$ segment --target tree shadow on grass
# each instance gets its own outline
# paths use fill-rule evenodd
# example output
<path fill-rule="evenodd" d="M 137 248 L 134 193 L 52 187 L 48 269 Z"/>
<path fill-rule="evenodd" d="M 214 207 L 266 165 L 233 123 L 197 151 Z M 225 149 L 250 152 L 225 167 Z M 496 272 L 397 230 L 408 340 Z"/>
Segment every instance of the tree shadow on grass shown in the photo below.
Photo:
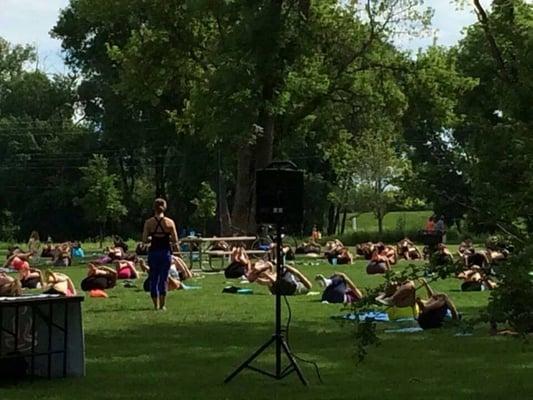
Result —
<path fill-rule="evenodd" d="M 511 392 L 514 398 L 527 398 L 526 394 L 533 389 L 530 377 L 531 369 L 531 352 L 520 349 L 516 341 L 496 341 L 488 337 L 454 338 L 450 330 L 421 333 L 416 338 L 405 336 L 400 338 L 384 337 L 381 347 L 371 349 L 366 362 L 357 366 L 354 355 L 353 328 L 336 324 L 316 324 L 296 321 L 291 328 L 290 339 L 293 349 L 302 357 L 318 362 L 325 384 L 319 385 L 312 366 L 299 362 L 312 386 L 305 389 L 293 374 L 280 383 L 250 371 L 245 371 L 229 384 L 223 384 L 223 379 L 270 337 L 273 331 L 273 323 L 206 321 L 190 321 L 180 316 L 146 312 L 144 318 L 140 312 L 135 318 L 136 324 L 123 326 L 110 318 L 109 327 L 86 333 L 87 351 L 87 377 L 83 379 L 70 379 L 26 384 L 9 390 L 1 400 L 56 399 L 209 399 L 291 399 L 418 398 L 453 399 L 472 398 L 497 398 Z M 255 364 L 262 368 L 274 370 L 274 349 L 270 348 Z"/>

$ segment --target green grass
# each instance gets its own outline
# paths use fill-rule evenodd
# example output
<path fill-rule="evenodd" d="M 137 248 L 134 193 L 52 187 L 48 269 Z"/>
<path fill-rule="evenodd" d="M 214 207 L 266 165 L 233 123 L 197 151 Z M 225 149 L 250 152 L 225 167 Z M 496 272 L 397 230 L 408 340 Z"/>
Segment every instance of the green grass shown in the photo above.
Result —
<path fill-rule="evenodd" d="M 404 230 L 411 231 L 423 229 L 428 218 L 434 212 L 430 211 L 400 211 L 396 212 L 391 212 L 385 215 L 383 223 L 384 229 L 386 231 L 396 231 L 402 224 Z M 373 213 L 363 213 L 357 217 L 357 231 L 373 232 L 378 230 L 378 225 L 376 217 Z M 354 215 L 349 214 L 347 219 L 346 226 L 346 231 L 353 231 L 352 226 L 352 218 Z M 405 221 L 405 226 L 401 221 Z"/>
<path fill-rule="evenodd" d="M 318 362 L 324 383 L 319 384 L 312 368 L 304 363 L 300 363 L 312 386 L 303 388 L 294 375 L 278 383 L 253 372 L 244 372 L 228 385 L 222 383 L 227 374 L 270 336 L 273 330 L 274 299 L 264 288 L 253 285 L 254 294 L 250 296 L 221 294 L 226 281 L 222 275 L 208 275 L 189 284 L 202 286 L 201 290 L 172 292 L 168 298 L 168 312 L 155 312 L 151 310 L 149 297 L 140 290 L 118 287 L 110 292 L 110 299 L 86 299 L 83 305 L 86 345 L 87 376 L 82 379 L 40 380 L 0 389 L 0 400 L 59 399 L 233 399 L 428 399 L 527 399 L 533 392 L 533 351 L 517 339 L 488 336 L 486 326 L 476 331 L 473 337 L 456 337 L 453 329 L 402 335 L 382 334 L 382 345 L 372 349 L 364 364 L 356 365 L 352 325 L 334 322 L 329 317 L 340 312 L 340 305 L 321 305 L 318 296 L 290 297 L 293 316 L 290 333 L 291 346 L 300 356 Z M 435 288 L 448 292 L 466 316 L 475 316 L 487 301 L 488 293 L 461 293 L 456 279 L 436 283 Z M 358 261 L 355 265 L 337 268 L 347 272 L 361 288 L 378 285 L 382 278 L 364 274 L 365 261 Z M 324 262 L 319 265 L 305 265 L 305 261 L 300 260 L 296 263 L 307 276 L 312 277 L 319 272 L 329 274 L 334 270 Z M 67 271 L 77 284 L 86 273 L 83 266 L 74 266 Z M 260 366 L 272 366 L 272 356 L 261 358 Z"/>

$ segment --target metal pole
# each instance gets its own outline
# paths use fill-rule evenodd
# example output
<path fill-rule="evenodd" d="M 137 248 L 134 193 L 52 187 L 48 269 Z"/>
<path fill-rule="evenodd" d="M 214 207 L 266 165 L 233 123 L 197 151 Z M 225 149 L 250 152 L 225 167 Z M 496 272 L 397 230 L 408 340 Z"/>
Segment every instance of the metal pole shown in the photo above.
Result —
<path fill-rule="evenodd" d="M 221 142 L 219 139 L 217 142 L 217 164 L 218 168 L 217 181 L 218 191 L 217 189 L 218 195 L 218 200 L 217 204 L 218 212 L 219 234 L 219 236 L 223 236 L 223 230 L 222 203 L 221 199 L 222 193 L 221 158 Z"/>
<path fill-rule="evenodd" d="M 275 334 L 277 338 L 276 345 L 276 375 L 279 379 L 281 376 L 281 307 L 281 294 L 279 293 L 280 283 L 282 279 L 282 265 L 283 261 L 282 256 L 282 248 L 281 225 L 279 222 L 276 226 L 276 273 L 276 284 L 277 288 L 276 293 L 276 321 Z"/>

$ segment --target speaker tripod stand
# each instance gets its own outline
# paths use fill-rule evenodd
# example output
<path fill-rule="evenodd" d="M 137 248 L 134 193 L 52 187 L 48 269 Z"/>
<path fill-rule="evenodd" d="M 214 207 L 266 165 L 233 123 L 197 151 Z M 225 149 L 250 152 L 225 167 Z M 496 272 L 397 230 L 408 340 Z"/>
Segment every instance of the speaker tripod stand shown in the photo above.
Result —
<path fill-rule="evenodd" d="M 248 369 L 267 376 L 277 380 L 283 379 L 295 371 L 303 385 L 307 386 L 308 383 L 304 376 L 291 351 L 285 337 L 285 333 L 281 326 L 281 296 L 278 289 L 275 294 L 275 331 L 271 338 L 260 347 L 245 361 L 224 380 L 225 384 L 229 382 L 245 369 Z M 250 364 L 272 345 L 275 345 L 275 369 L 274 373 L 256 367 Z M 283 256 L 282 249 L 281 224 L 276 224 L 276 281 L 277 285 L 281 281 Z M 284 354 L 288 360 L 288 365 L 282 368 L 282 355 Z"/>

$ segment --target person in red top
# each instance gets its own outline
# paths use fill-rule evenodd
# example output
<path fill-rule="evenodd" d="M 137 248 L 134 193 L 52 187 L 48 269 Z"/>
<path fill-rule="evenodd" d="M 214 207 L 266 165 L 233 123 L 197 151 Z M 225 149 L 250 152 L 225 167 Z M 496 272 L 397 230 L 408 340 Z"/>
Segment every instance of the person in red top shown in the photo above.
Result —
<path fill-rule="evenodd" d="M 29 260 L 33 254 L 29 253 L 16 252 L 7 259 L 3 266 L 5 268 L 9 268 L 14 269 L 18 271 L 30 268 Z"/>

